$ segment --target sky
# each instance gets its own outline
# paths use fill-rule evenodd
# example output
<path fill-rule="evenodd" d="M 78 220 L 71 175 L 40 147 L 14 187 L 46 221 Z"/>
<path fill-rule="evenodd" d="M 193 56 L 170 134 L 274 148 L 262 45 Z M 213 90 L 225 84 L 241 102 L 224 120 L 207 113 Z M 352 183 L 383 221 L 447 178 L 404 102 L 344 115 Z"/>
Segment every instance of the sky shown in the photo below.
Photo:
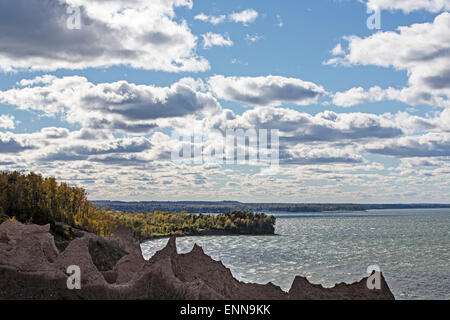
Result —
<path fill-rule="evenodd" d="M 0 0 L 0 171 L 37 172 L 86 189 L 91 200 L 165 201 L 186 200 L 229 200 L 256 202 L 450 203 L 450 0 L 283 0 L 212 1 L 191 0 Z M 212 161 L 204 155 L 219 147 L 228 133 L 239 132 L 278 132 L 277 170 L 268 172 L 266 162 L 248 158 L 241 162 Z M 174 154 L 187 145 L 202 150 L 190 161 L 174 161 Z M 236 142 L 237 149 L 255 152 L 245 140 Z"/>

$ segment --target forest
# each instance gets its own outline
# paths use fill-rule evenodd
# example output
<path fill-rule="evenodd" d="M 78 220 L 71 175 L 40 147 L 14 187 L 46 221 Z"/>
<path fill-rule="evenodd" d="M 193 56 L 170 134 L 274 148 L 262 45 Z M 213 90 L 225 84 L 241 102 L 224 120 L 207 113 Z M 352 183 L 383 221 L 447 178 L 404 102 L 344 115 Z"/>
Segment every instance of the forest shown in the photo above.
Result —
<path fill-rule="evenodd" d="M 31 224 L 50 224 L 52 230 L 67 230 L 67 226 L 94 233 L 103 236 L 110 236 L 119 224 L 128 227 L 136 239 L 140 241 L 153 238 L 174 235 L 238 234 L 250 234 L 254 235 L 267 234 L 274 234 L 275 217 L 260 213 L 255 213 L 236 210 L 219 214 L 200 214 L 181 212 L 174 213 L 158 211 L 127 213 L 96 206 L 88 200 L 87 193 L 84 189 L 70 186 L 66 183 L 58 183 L 54 177 L 47 178 L 35 173 L 23 174 L 19 172 L 0 172 L 0 224 L 8 220 Z"/>
<path fill-rule="evenodd" d="M 327 212 L 331 211 L 336 212 L 341 211 L 346 212 L 351 211 L 355 211 L 395 209 L 420 209 L 443 208 L 450 208 L 450 204 L 433 204 L 427 203 L 397 204 L 365 204 L 343 203 L 245 203 L 234 201 L 179 201 L 175 202 L 159 201 L 132 202 L 110 201 L 94 201 L 93 203 L 101 207 L 105 206 L 118 211 L 134 212 L 151 211 L 161 211 L 178 212 L 185 211 L 189 213 L 207 213 L 211 212 L 218 213 L 223 213 L 236 210 L 240 211 L 259 212 L 280 212 L 303 213 Z"/>

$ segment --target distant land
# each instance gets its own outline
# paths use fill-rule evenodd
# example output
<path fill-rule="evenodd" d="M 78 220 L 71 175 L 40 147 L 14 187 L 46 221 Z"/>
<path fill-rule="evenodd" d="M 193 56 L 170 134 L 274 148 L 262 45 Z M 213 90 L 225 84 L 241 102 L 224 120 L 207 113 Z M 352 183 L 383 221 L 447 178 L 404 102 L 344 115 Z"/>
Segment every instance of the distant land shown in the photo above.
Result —
<path fill-rule="evenodd" d="M 101 201 L 90 201 L 100 207 L 107 207 L 115 211 L 130 212 L 151 212 L 155 211 L 176 212 L 186 211 L 188 213 L 224 213 L 235 210 L 257 212 L 269 211 L 270 212 L 280 211 L 291 212 L 316 212 L 339 211 L 360 211 L 390 209 L 419 209 L 442 208 L 450 208 L 450 204 L 354 204 L 350 203 L 346 204 L 304 203 L 245 203 L 234 201 L 177 201 L 173 202 L 167 201 L 148 201 L 136 202 L 114 201 L 103 200 Z"/>

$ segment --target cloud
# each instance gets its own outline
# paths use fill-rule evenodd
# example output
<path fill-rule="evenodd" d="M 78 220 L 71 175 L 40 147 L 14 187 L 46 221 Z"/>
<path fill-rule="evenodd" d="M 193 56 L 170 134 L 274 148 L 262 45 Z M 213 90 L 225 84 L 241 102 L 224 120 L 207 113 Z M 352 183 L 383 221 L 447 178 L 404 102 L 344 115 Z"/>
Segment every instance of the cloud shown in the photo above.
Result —
<path fill-rule="evenodd" d="M 226 15 L 214 16 L 209 16 L 203 13 L 202 13 L 195 16 L 194 19 L 199 20 L 204 22 L 208 22 L 214 25 L 216 25 L 224 22 L 226 18 Z"/>
<path fill-rule="evenodd" d="M 373 9 L 391 10 L 392 11 L 396 10 L 400 10 L 405 13 L 409 13 L 413 11 L 423 10 L 435 13 L 446 10 L 450 10 L 450 0 L 401 0 L 403 1 L 395 0 L 367 0 L 367 7 Z"/>
<path fill-rule="evenodd" d="M 189 140 L 179 141 L 176 135 L 169 139 L 159 140 L 153 146 L 164 145 L 169 150 L 181 150 L 184 145 L 197 146 L 202 146 L 205 155 L 209 155 L 213 150 L 225 144 L 225 134 L 239 131 L 260 133 L 264 128 L 270 136 L 272 130 L 278 130 L 280 146 L 280 164 L 302 165 L 338 163 L 347 164 L 364 162 L 359 146 L 374 141 L 402 137 L 405 133 L 397 120 L 390 115 L 378 115 L 358 113 L 340 114 L 329 111 L 313 115 L 286 108 L 262 107 L 249 110 L 240 115 L 234 113 L 230 110 L 225 110 L 210 117 L 193 121 L 186 121 L 177 123 L 177 133 L 190 137 L 194 134 L 201 135 L 206 139 L 194 143 Z M 247 149 L 243 140 L 237 142 L 237 148 L 246 153 L 250 152 L 254 155 L 258 152 L 252 148 Z M 261 165 L 261 163 L 252 163 L 252 165 Z"/>
<path fill-rule="evenodd" d="M 41 129 L 40 133 L 41 133 L 43 139 L 63 139 L 69 137 L 70 131 L 66 128 L 48 127 L 46 128 Z"/>
<path fill-rule="evenodd" d="M 353 164 L 363 162 L 363 158 L 358 154 L 350 153 L 340 149 L 327 147 L 315 147 L 299 145 L 293 148 L 287 148 L 280 152 L 280 164 L 299 165 L 321 165 L 334 163 Z"/>
<path fill-rule="evenodd" d="M 22 70 L 39 71 L 37 70 L 52 71 L 59 69 L 83 69 L 91 67 L 109 67 L 115 65 L 124 65 L 134 68 L 149 70 L 158 70 L 170 72 L 191 71 L 204 71 L 209 69 L 209 62 L 196 54 L 197 37 L 192 34 L 185 20 L 176 19 L 174 8 L 180 7 L 192 8 L 191 0 L 158 0 L 152 1 L 136 0 L 132 1 L 118 0 L 109 1 L 107 6 L 103 0 L 17 0 L 0 2 L 0 70 L 5 72 Z M 79 7 L 80 19 L 80 29 L 69 29 L 66 22 L 79 10 L 68 11 L 69 7 Z"/>
<path fill-rule="evenodd" d="M 277 25 L 280 29 L 281 28 L 284 26 L 284 23 L 280 15 L 275 16 L 277 17 L 278 24 L 277 22 L 276 27 Z"/>
<path fill-rule="evenodd" d="M 223 110 L 222 114 L 202 120 L 202 126 L 189 122 L 180 133 L 192 136 L 192 129 L 197 135 L 201 132 L 205 139 L 195 144 L 188 140 L 181 142 L 176 139 L 164 144 L 168 146 L 172 146 L 174 150 L 181 150 L 184 145 L 202 147 L 205 155 L 210 155 L 216 147 L 226 145 L 226 134 L 241 132 L 250 136 L 261 134 L 265 128 L 270 137 L 273 129 L 279 132 L 280 151 L 279 149 L 280 164 L 301 165 L 340 163 L 347 164 L 363 162 L 363 157 L 358 153 L 356 145 L 361 142 L 403 136 L 403 131 L 397 127 L 395 122 L 386 117 L 366 114 L 338 114 L 331 112 L 322 113 L 315 116 L 290 109 L 266 107 L 245 111 L 243 115 L 236 115 L 230 110 Z M 256 157 L 258 150 L 253 146 L 249 146 L 247 142 L 238 139 L 236 148 L 246 155 L 246 160 L 252 165 L 262 165 L 249 158 L 249 153 Z M 226 155 L 236 158 L 237 154 L 231 154 L 229 148 Z"/>
<path fill-rule="evenodd" d="M 15 120 L 14 116 L 8 115 L 0 115 L 0 129 L 14 129 L 15 127 Z"/>
<path fill-rule="evenodd" d="M 323 112 L 313 116 L 307 113 L 302 113 L 295 110 L 285 108 L 263 107 L 244 112 L 242 115 L 235 115 L 225 110 L 221 116 L 217 116 L 209 121 L 209 126 L 214 129 L 221 130 L 241 128 L 247 129 L 251 128 L 273 130 L 279 130 L 280 134 L 280 143 L 284 143 L 288 145 L 323 142 L 331 142 L 348 143 L 354 141 L 368 139 L 383 139 L 403 136 L 403 131 L 395 121 L 386 116 L 381 116 L 372 114 L 356 113 L 337 113 L 330 111 Z"/>
<path fill-rule="evenodd" d="M 403 137 L 399 139 L 375 142 L 367 145 L 365 149 L 369 152 L 379 154 L 400 157 L 450 157 L 450 133 L 428 133 L 421 136 L 413 136 Z"/>
<path fill-rule="evenodd" d="M 233 58 L 231 61 L 232 64 L 238 64 L 244 66 L 248 66 L 248 62 L 245 62 L 236 58 Z"/>
<path fill-rule="evenodd" d="M 225 38 L 222 34 L 217 34 L 210 32 L 207 33 L 202 35 L 203 41 L 203 48 L 208 49 L 214 47 L 212 46 L 230 47 L 234 45 L 233 41 L 232 41 L 226 33 Z"/>
<path fill-rule="evenodd" d="M 426 104 L 427 105 L 443 107 L 450 107 L 450 101 L 438 95 L 434 96 L 431 94 L 422 90 L 418 90 L 412 87 L 400 89 L 401 90 L 390 87 L 384 89 L 378 86 L 374 86 L 367 90 L 361 87 L 352 88 L 344 92 L 338 92 L 333 95 L 333 103 L 338 106 L 345 107 L 349 107 L 362 104 L 366 102 L 378 102 L 386 100 L 393 100 L 402 102 L 414 106 Z"/>
<path fill-rule="evenodd" d="M 285 108 L 258 108 L 237 116 L 228 109 L 219 114 L 190 122 L 186 120 L 187 125 L 195 126 L 197 121 L 213 127 L 218 123 L 227 128 L 248 128 L 281 126 L 280 175 L 269 177 L 252 173 L 253 167 L 247 175 L 231 168 L 225 169 L 216 164 L 178 165 L 170 162 L 170 153 L 177 142 L 162 132 L 155 132 L 150 138 L 142 137 L 115 138 L 112 134 L 92 140 L 81 140 L 81 131 L 69 131 L 65 128 L 50 127 L 30 134 L 4 134 L 8 138 L 0 137 L 0 141 L 11 140 L 23 147 L 32 145 L 33 149 L 0 152 L 0 162 L 5 170 L 34 170 L 87 188 L 92 198 L 111 198 L 130 199 L 139 195 L 141 200 L 148 199 L 149 194 L 166 199 L 183 195 L 195 186 L 199 199 L 219 196 L 230 191 L 221 185 L 241 185 L 245 187 L 238 194 L 253 197 L 258 190 L 267 197 L 267 192 L 272 188 L 278 197 L 290 191 L 289 197 L 308 192 L 308 197 L 324 193 L 342 196 L 342 185 L 358 187 L 364 195 L 380 188 L 387 194 L 400 190 L 407 184 L 413 186 L 415 182 L 428 182 L 440 187 L 439 181 L 432 181 L 438 177 L 445 181 L 449 174 L 448 157 L 435 155 L 444 155 L 446 139 L 430 138 L 423 141 L 435 141 L 437 147 L 423 148 L 430 156 L 416 161 L 414 156 L 400 159 L 405 159 L 414 166 L 429 166 L 425 169 L 415 170 L 405 165 L 390 169 L 388 173 L 382 164 L 364 159 L 368 146 L 378 148 L 389 146 L 397 141 L 403 142 L 407 137 L 384 138 L 378 134 L 369 137 L 367 128 L 380 126 L 387 129 L 396 126 L 397 121 L 388 115 L 371 115 L 352 113 L 348 117 L 328 111 L 314 116 Z M 318 126 L 334 129 L 325 140 L 321 130 L 312 129 Z M 348 140 L 335 140 L 332 135 L 338 132 Z M 212 138 L 203 142 L 205 146 L 216 143 Z M 410 141 L 419 140 L 419 136 L 410 136 Z M 317 186 L 317 181 L 326 182 Z M 420 141 L 419 146 L 428 144 Z M 448 189 L 438 188 L 443 192 Z"/>
<path fill-rule="evenodd" d="M 211 77 L 208 81 L 209 86 L 211 91 L 220 99 L 236 101 L 252 105 L 261 106 L 273 106 L 280 105 L 284 103 L 293 103 L 299 105 L 307 105 L 316 103 L 318 98 L 326 93 L 322 87 L 311 82 L 307 82 L 299 79 L 276 76 L 256 77 L 226 77 L 218 75 Z"/>
<path fill-rule="evenodd" d="M 391 88 L 383 89 L 376 87 L 365 90 L 361 88 L 354 88 L 344 93 L 339 93 L 335 98 L 335 102 L 343 106 L 349 106 L 367 101 L 396 100 L 412 105 L 426 104 L 433 106 L 450 107 L 450 43 L 447 38 L 450 33 L 450 13 L 444 12 L 435 18 L 432 23 L 415 24 L 408 26 L 399 27 L 397 31 L 378 32 L 366 38 L 361 38 L 357 36 L 352 36 L 343 38 L 349 43 L 344 55 L 341 50 L 335 50 L 334 54 L 343 55 L 329 60 L 325 64 L 359 65 L 366 66 L 392 67 L 398 70 L 407 71 L 409 86 L 400 90 Z"/>
<path fill-rule="evenodd" d="M 18 153 L 27 150 L 34 148 L 26 142 L 24 139 L 21 139 L 13 134 L 8 132 L 4 133 L 0 132 L 0 153 Z"/>
<path fill-rule="evenodd" d="M 361 86 L 357 88 L 353 88 L 347 91 L 343 92 L 338 92 L 334 95 L 333 99 L 333 103 L 338 106 L 344 107 L 348 107 L 360 104 L 369 101 L 371 102 L 384 100 L 384 93 L 382 89 L 378 87 L 372 88 L 368 91 L 364 90 Z"/>
<path fill-rule="evenodd" d="M 250 23 L 255 22 L 259 14 L 256 10 L 252 9 L 247 9 L 240 12 L 235 12 L 228 15 L 228 20 L 237 23 L 241 23 L 246 26 Z M 218 15 L 218 16 L 203 14 L 205 13 L 200 13 L 194 17 L 194 19 L 215 25 L 217 25 L 225 22 L 227 18 L 227 15 Z"/>
<path fill-rule="evenodd" d="M 446 165 L 446 161 L 450 160 L 450 159 L 435 157 L 437 158 L 403 158 L 401 159 L 402 163 L 402 165 L 408 168 L 421 167 L 445 167 Z"/>
<path fill-rule="evenodd" d="M 345 53 L 345 51 L 343 49 L 341 44 L 340 43 L 338 44 L 332 49 L 331 53 L 335 56 L 344 55 Z"/>
<path fill-rule="evenodd" d="M 150 138 L 140 137 L 130 137 L 116 138 L 111 134 L 107 134 L 101 135 L 100 131 L 95 139 L 87 140 L 82 135 L 83 130 L 77 131 L 70 131 L 65 128 L 59 128 L 51 127 L 44 128 L 40 131 L 28 134 L 0 133 L 0 153 L 12 155 L 6 160 L 16 165 L 22 164 L 29 165 L 33 164 L 46 165 L 54 165 L 59 162 L 66 162 L 66 164 L 82 161 L 86 163 L 98 162 L 107 163 L 125 163 L 136 166 L 145 164 L 166 157 L 164 153 L 164 146 L 153 147 L 154 137 Z M 4 161 L 5 157 L 0 157 L 0 161 Z"/>
<path fill-rule="evenodd" d="M 259 14 L 256 10 L 252 9 L 247 9 L 241 12 L 236 12 L 229 15 L 229 19 L 234 22 L 239 23 L 241 23 L 245 25 L 255 22 Z"/>
<path fill-rule="evenodd" d="M 158 120 L 172 118 L 194 116 L 204 113 L 212 113 L 220 110 L 220 105 L 211 94 L 197 91 L 198 84 L 194 79 L 186 78 L 168 87 L 157 87 L 149 85 L 138 85 L 122 81 L 107 83 L 93 84 L 83 77 L 74 77 L 61 78 L 51 77 L 39 78 L 20 82 L 26 86 L 0 92 L 0 102 L 16 106 L 21 109 L 41 111 L 50 116 L 63 115 L 66 121 L 81 124 L 84 128 L 117 130 L 130 133 L 147 132 L 158 126 Z"/>
<path fill-rule="evenodd" d="M 262 39 L 263 39 L 263 37 L 257 34 L 254 35 L 246 34 L 245 39 L 248 42 L 256 42 Z"/>
<path fill-rule="evenodd" d="M 139 158 L 137 155 L 147 150 L 151 149 L 152 145 L 148 139 L 142 137 L 138 138 L 127 138 L 106 140 L 102 141 L 90 142 L 73 139 L 75 135 L 72 135 L 71 139 L 66 139 L 64 143 L 54 143 L 40 149 L 36 154 L 35 159 L 42 162 L 65 161 L 77 161 L 81 160 L 100 161 L 105 162 L 109 159 L 115 159 L 119 158 L 132 159 L 137 163 Z M 145 161 L 143 158 L 141 161 Z"/>

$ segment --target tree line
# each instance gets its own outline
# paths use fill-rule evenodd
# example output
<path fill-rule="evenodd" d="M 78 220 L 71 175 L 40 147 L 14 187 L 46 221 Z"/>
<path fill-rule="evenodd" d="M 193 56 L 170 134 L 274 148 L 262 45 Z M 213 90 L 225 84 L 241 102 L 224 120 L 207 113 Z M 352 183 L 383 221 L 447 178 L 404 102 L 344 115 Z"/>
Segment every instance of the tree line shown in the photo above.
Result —
<path fill-rule="evenodd" d="M 208 212 L 223 213 L 233 211 L 264 212 L 262 211 L 273 212 L 308 213 L 322 212 L 355 211 L 393 209 L 419 209 L 442 208 L 450 208 L 450 204 L 426 204 L 428 203 L 419 204 L 415 203 L 411 204 L 365 204 L 343 203 L 252 203 L 244 203 L 232 201 L 219 201 L 215 202 L 209 201 L 178 201 L 174 202 L 160 201 L 127 202 L 115 201 L 93 201 L 93 203 L 102 206 L 106 206 L 116 211 L 137 212 L 148 212 L 159 211 L 178 212 L 185 211 L 189 213 L 210 213 Z"/>
<path fill-rule="evenodd" d="M 54 177 L 46 178 L 34 173 L 24 174 L 17 172 L 0 172 L 0 223 L 9 220 L 16 220 L 23 223 L 48 224 L 54 229 L 61 224 L 91 232 L 103 236 L 110 236 L 118 225 L 127 226 L 132 232 L 134 237 L 140 241 L 156 237 L 175 235 L 230 234 L 274 234 L 275 217 L 260 213 L 245 212 L 237 210 L 216 215 L 208 214 L 197 214 L 182 212 L 175 213 L 158 211 L 133 213 L 125 212 L 120 212 L 106 208 L 101 208 L 91 203 L 87 197 L 87 193 L 84 189 L 70 186 L 66 183 L 58 183 Z"/>

